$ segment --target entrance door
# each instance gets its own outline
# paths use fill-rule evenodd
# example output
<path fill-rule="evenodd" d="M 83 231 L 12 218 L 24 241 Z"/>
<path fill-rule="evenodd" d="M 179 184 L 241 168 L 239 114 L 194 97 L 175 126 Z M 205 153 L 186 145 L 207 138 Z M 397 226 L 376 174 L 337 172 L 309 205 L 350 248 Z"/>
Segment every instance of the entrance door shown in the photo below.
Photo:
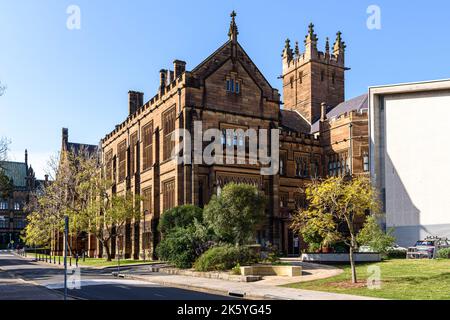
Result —
<path fill-rule="evenodd" d="M 299 256 L 300 254 L 300 241 L 299 236 L 290 229 L 288 231 L 288 255 L 291 256 Z"/>

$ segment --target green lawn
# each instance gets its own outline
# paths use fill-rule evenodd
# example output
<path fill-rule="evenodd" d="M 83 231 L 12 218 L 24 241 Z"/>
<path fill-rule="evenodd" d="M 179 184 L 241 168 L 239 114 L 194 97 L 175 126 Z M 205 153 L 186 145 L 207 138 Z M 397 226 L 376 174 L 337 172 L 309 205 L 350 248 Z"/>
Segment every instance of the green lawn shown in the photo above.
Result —
<path fill-rule="evenodd" d="M 286 285 L 288 287 L 321 291 L 367 296 L 390 299 L 405 300 L 421 300 L 430 299 L 439 300 L 443 299 L 450 300 L 450 260 L 410 260 L 395 259 L 383 261 L 379 263 L 358 265 L 357 267 L 358 285 L 351 284 L 351 272 L 349 266 L 338 266 L 345 271 L 340 275 L 326 279 L 298 283 Z M 381 273 L 381 289 L 369 289 L 366 284 L 369 275 L 368 267 L 374 265 L 379 266 Z"/>
<path fill-rule="evenodd" d="M 82 258 L 80 258 L 79 261 L 79 266 L 101 267 L 116 266 L 118 265 L 117 259 L 115 259 L 111 261 L 106 261 L 106 259 L 100 258 L 86 258 L 84 262 Z M 125 259 L 127 260 L 121 259 L 120 261 L 120 265 L 141 264 L 155 263 L 159 263 L 159 261 L 151 261 L 147 260 L 144 262 L 143 260 Z M 35 257 L 34 253 L 27 253 L 27 257 L 35 258 L 33 257 Z M 72 265 L 75 265 L 75 260 L 76 259 L 72 258 Z M 63 257 L 60 257 L 61 265 L 63 262 Z M 56 256 L 56 263 L 58 263 L 58 256 Z M 53 262 L 54 257 L 52 256 L 51 258 Z M 51 256 L 47 256 L 48 259 Z M 69 262 L 69 257 L 68 259 L 68 264 Z"/>

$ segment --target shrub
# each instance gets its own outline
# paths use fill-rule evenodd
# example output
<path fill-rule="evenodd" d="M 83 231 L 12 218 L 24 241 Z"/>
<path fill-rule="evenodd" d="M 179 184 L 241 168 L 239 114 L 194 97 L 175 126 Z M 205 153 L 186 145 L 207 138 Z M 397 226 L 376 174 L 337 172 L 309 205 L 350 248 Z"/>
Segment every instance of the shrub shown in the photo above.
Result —
<path fill-rule="evenodd" d="M 363 227 L 359 232 L 357 236 L 357 241 L 360 246 L 368 246 L 374 251 L 379 253 L 386 254 L 390 247 L 392 247 L 395 241 L 395 237 L 392 236 L 392 230 L 389 230 L 387 234 L 381 229 L 375 217 L 376 216 L 367 216 L 367 217 Z"/>
<path fill-rule="evenodd" d="M 162 235 L 166 235 L 172 230 L 176 228 L 185 228 L 189 226 L 194 224 L 197 219 L 198 223 L 203 221 L 203 211 L 201 208 L 191 205 L 182 205 L 168 210 L 162 214 L 158 227 Z"/>
<path fill-rule="evenodd" d="M 402 250 L 391 249 L 387 251 L 386 255 L 388 259 L 406 259 L 407 254 L 406 251 Z"/>
<path fill-rule="evenodd" d="M 157 248 L 157 254 L 160 259 L 171 263 L 178 268 L 191 268 L 193 263 L 200 255 L 211 247 L 214 243 L 210 240 L 209 235 L 198 223 L 185 228 L 178 227 L 170 231 L 161 241 Z"/>
<path fill-rule="evenodd" d="M 437 258 L 444 259 L 450 259 L 450 248 L 442 248 L 444 249 L 440 249 L 437 253 Z"/>
<path fill-rule="evenodd" d="M 233 273 L 231 274 L 237 275 L 241 275 L 241 269 L 240 271 L 241 265 L 239 264 L 240 263 L 236 264 L 237 265 L 233 267 L 231 271 Z"/>
<path fill-rule="evenodd" d="M 229 270 L 236 266 L 237 264 L 241 265 L 252 264 L 258 262 L 257 256 L 253 254 L 249 248 L 241 246 L 238 247 L 230 245 L 224 245 L 222 246 L 212 247 L 198 258 L 193 267 L 198 271 L 218 271 Z"/>

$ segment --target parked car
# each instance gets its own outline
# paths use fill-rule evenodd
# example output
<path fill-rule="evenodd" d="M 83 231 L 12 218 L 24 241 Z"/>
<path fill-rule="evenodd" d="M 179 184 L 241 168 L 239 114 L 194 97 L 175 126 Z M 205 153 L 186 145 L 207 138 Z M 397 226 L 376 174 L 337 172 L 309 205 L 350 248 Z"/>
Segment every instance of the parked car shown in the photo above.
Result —
<path fill-rule="evenodd" d="M 416 242 L 415 246 L 408 248 L 407 257 L 409 259 L 431 259 L 435 258 L 438 251 L 443 248 L 450 248 L 450 242 L 447 238 L 435 237 L 427 237 L 423 240 L 420 240 Z"/>

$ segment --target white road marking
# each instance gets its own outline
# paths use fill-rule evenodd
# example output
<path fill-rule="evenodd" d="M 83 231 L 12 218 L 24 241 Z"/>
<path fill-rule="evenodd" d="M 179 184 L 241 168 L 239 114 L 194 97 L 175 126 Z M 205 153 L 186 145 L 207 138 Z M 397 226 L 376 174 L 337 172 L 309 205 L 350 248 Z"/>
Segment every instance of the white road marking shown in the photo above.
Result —
<path fill-rule="evenodd" d="M 144 285 L 148 286 L 148 285 L 161 287 L 160 286 L 159 284 L 135 280 L 125 280 L 105 279 L 91 279 L 87 280 L 81 280 L 81 284 L 80 282 L 81 287 L 86 286 L 107 285 L 113 284 L 124 285 Z M 45 286 L 50 289 L 60 289 L 64 288 L 64 283 L 58 282 L 60 283 L 56 283 L 46 284 Z"/>

